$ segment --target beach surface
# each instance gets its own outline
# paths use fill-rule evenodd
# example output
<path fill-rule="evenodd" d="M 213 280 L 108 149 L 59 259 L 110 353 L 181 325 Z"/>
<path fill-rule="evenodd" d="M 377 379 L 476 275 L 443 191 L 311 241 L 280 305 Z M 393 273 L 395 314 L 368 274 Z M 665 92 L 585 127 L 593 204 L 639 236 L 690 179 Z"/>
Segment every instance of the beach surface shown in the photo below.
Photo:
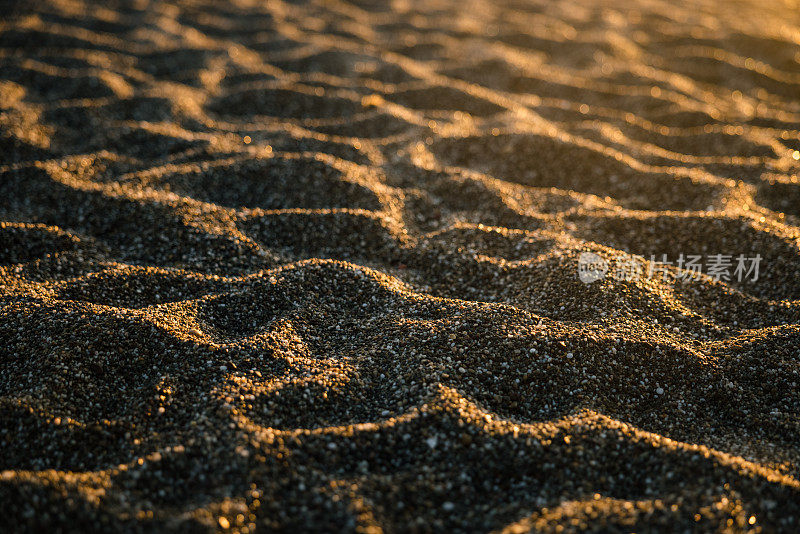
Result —
<path fill-rule="evenodd" d="M 800 3 L 794 0 L 757 1 L 575 0 L 568 1 L 188 0 L 1 0 L 0 38 L 0 530 L 64 532 L 490 532 L 653 531 L 798 532 L 800 525 Z"/>

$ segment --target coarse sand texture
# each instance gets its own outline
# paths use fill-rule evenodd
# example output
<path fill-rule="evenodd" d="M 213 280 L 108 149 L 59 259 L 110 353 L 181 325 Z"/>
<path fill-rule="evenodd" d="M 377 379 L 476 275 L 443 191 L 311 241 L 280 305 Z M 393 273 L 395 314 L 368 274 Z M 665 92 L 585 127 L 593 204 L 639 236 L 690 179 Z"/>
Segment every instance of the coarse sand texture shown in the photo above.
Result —
<path fill-rule="evenodd" d="M 582 532 L 800 532 L 800 1 L 791 0 L 0 0 L 0 532 Z"/>

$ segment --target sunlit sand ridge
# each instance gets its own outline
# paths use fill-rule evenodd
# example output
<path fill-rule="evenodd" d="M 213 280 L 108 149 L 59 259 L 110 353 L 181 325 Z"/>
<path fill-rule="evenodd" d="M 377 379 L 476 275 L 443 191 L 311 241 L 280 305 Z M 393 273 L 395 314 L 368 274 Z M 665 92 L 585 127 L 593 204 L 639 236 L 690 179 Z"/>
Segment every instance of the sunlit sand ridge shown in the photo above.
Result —
<path fill-rule="evenodd" d="M 797 531 L 800 526 L 800 4 L 792 1 L 366 1 L 44 1 L 0 3 L 0 407 L 0 530 L 125 531 L 497 531 Z M 693 272 L 688 258 L 701 257 L 701 272 Z"/>

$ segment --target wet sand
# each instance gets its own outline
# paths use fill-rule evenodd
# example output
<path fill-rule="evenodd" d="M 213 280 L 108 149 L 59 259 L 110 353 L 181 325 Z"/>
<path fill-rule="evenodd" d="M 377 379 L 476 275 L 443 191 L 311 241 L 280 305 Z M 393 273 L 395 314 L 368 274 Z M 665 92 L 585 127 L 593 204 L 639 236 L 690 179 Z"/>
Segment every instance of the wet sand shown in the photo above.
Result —
<path fill-rule="evenodd" d="M 800 4 L 792 1 L 497 1 L 121 1 L 44 0 L 4 3 L 0 31 L 0 531 L 356 531 L 361 532 L 798 531 L 800 520 Z M 691 272 L 689 256 L 700 257 L 701 272 Z"/>

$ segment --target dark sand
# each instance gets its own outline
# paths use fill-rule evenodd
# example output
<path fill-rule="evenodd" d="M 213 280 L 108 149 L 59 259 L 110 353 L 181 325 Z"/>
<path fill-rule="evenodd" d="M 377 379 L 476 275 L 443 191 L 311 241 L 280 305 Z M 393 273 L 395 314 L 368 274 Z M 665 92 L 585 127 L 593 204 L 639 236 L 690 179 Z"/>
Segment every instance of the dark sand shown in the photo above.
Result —
<path fill-rule="evenodd" d="M 0 531 L 362 531 L 799 531 L 800 517 L 800 4 L 796 1 L 376 1 L 360 0 L 158 1 L 4 0 L 0 7 Z M 580 282 L 577 261 L 583 251 L 611 258 L 625 251 L 647 271 L 650 254 L 761 256 L 759 279 L 688 279 L 675 266 L 662 276 Z"/>

